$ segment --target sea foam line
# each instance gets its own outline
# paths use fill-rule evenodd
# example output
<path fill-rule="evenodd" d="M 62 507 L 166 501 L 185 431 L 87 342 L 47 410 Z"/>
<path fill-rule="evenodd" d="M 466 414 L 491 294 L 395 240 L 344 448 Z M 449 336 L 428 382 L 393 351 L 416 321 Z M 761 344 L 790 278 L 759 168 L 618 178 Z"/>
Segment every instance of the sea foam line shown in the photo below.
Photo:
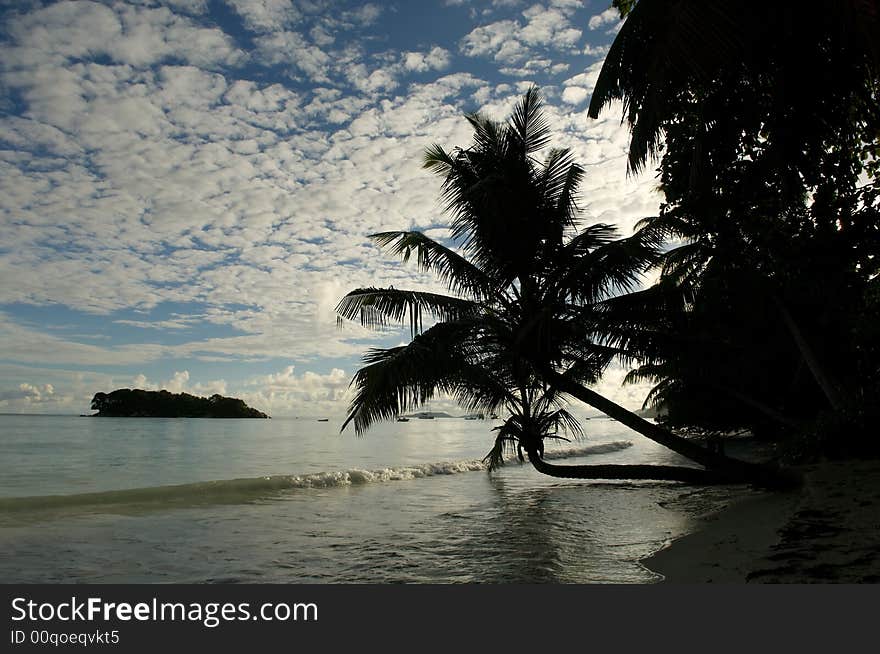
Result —
<path fill-rule="evenodd" d="M 209 503 L 233 503 L 261 497 L 279 491 L 292 489 L 329 488 L 381 482 L 398 481 L 484 470 L 487 466 L 480 460 L 462 460 L 393 467 L 374 470 L 354 469 L 298 475 L 279 475 L 203 482 L 66 495 L 0 498 L 0 512 L 14 512 L 28 510 L 60 509 L 73 507 L 144 506 L 155 504 L 187 505 Z M 629 441 L 616 441 L 583 447 L 548 450 L 544 455 L 548 460 L 606 453 L 620 450 L 632 446 Z"/>

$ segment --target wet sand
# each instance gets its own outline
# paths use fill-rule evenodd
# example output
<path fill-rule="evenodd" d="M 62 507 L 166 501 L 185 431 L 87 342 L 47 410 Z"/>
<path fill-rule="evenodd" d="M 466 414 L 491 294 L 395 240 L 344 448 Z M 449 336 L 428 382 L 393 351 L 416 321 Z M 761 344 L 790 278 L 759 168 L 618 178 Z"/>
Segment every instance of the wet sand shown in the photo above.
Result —
<path fill-rule="evenodd" d="M 735 500 L 725 509 L 705 518 L 701 528 L 642 561 L 643 565 L 663 576 L 666 583 L 880 583 L 880 461 L 856 461 L 817 464 L 802 468 L 805 478 L 804 487 L 795 492 L 754 494 Z"/>

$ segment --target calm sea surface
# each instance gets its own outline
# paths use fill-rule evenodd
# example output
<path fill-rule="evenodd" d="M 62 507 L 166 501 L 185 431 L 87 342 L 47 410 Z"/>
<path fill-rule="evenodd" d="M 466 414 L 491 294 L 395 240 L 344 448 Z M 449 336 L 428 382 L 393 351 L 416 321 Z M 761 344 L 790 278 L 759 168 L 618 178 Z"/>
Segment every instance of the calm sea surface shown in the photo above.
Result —
<path fill-rule="evenodd" d="M 723 504 L 736 489 L 694 489 L 663 482 L 583 482 L 549 478 L 514 462 L 490 476 L 478 463 L 492 443 L 491 422 L 438 419 L 379 425 L 362 438 L 338 433 L 338 424 L 296 419 L 243 420 L 104 418 L 4 415 L 0 425 L 0 582 L 186 583 L 191 582 L 379 582 L 475 582 L 646 583 L 658 579 L 637 561 L 695 527 L 697 514 Z M 553 455 L 562 463 L 682 463 L 674 455 L 608 419 L 586 421 L 587 440 L 567 445 Z"/>

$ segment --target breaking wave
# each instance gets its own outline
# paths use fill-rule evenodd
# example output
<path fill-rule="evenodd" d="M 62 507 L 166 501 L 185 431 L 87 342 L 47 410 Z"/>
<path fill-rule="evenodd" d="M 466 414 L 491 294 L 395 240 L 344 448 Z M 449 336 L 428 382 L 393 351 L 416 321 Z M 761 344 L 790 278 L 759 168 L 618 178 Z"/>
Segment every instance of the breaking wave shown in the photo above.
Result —
<path fill-rule="evenodd" d="M 297 489 L 326 488 L 405 480 L 485 470 L 485 464 L 480 460 L 429 463 L 372 470 L 355 469 L 299 475 L 281 475 L 213 481 L 65 495 L 0 498 L 0 513 L 13 513 L 79 509 L 139 509 L 182 507 L 209 504 L 241 503 L 270 497 L 284 491 Z M 631 446 L 629 441 L 617 441 L 584 447 L 547 450 L 545 459 L 557 459 L 601 454 L 621 450 Z"/>

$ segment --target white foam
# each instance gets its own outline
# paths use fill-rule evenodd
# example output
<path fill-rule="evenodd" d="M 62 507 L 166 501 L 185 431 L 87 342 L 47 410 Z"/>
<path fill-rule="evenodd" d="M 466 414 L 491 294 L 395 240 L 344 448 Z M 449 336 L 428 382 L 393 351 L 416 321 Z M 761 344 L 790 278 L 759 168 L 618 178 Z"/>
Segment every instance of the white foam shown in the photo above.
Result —
<path fill-rule="evenodd" d="M 290 488 L 320 488 L 381 482 L 409 480 L 440 475 L 447 475 L 484 470 L 487 466 L 480 460 L 462 460 L 421 464 L 372 470 L 354 469 L 345 471 L 325 472 L 289 477 Z M 627 441 L 615 441 L 606 443 L 576 448 L 562 448 L 546 450 L 544 459 L 558 459 L 607 453 L 627 448 L 633 445 Z"/>
<path fill-rule="evenodd" d="M 293 476 L 283 475 L 189 483 L 185 484 L 68 495 L 7 498 L 0 498 L 0 512 L 83 506 L 137 505 L 160 504 L 171 502 L 230 502 L 248 500 L 275 492 L 290 489 L 326 488 L 416 479 L 441 475 L 448 475 L 485 470 L 486 466 L 482 460 L 460 460 L 384 468 L 374 470 L 354 469 Z M 629 441 L 617 441 L 577 448 L 552 449 L 545 452 L 545 458 L 554 459 L 601 454 L 631 447 Z"/>

